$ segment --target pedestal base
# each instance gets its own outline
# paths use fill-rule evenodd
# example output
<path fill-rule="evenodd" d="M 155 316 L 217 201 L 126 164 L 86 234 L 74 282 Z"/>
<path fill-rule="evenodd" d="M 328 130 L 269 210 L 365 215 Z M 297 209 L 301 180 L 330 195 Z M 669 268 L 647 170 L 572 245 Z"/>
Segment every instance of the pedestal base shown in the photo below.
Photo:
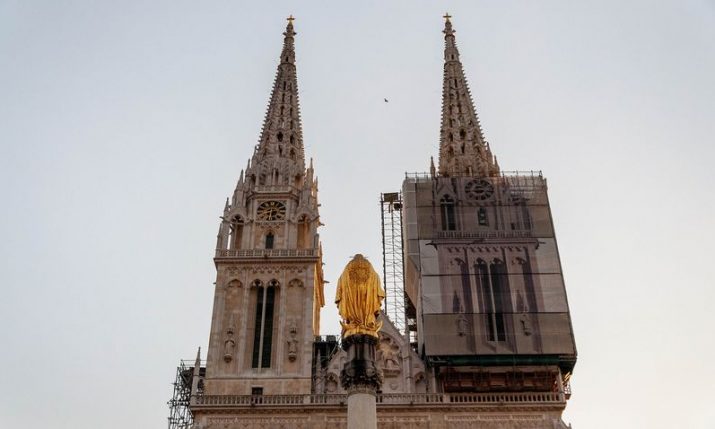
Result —
<path fill-rule="evenodd" d="M 380 389 L 382 382 L 382 376 L 375 364 L 375 347 L 377 343 L 377 339 L 369 335 L 352 335 L 342 340 L 342 348 L 347 352 L 347 360 L 341 372 L 340 378 L 343 388 L 349 393 L 355 389 L 375 392 Z"/>
<path fill-rule="evenodd" d="M 349 394 L 347 401 L 348 414 L 347 423 L 347 429 L 377 429 L 376 404 L 376 398 L 375 394 L 358 392 L 354 392 Z"/>
<path fill-rule="evenodd" d="M 353 335 L 343 339 L 342 346 L 347 353 L 348 358 L 341 373 L 341 384 L 348 393 L 347 408 L 347 429 L 377 429 L 376 404 L 376 393 L 380 388 L 382 381 L 381 374 L 375 364 L 375 347 L 377 343 L 377 338 L 367 335 Z"/>

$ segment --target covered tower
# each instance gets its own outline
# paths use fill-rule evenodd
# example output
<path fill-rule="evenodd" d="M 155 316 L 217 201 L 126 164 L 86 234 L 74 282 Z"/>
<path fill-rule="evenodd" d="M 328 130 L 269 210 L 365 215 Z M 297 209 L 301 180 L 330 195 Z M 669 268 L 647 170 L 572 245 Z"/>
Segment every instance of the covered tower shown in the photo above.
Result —
<path fill-rule="evenodd" d="M 241 171 L 235 190 L 225 205 L 217 239 L 215 261 L 217 276 L 204 390 L 205 394 L 268 395 L 311 393 L 312 349 L 313 339 L 319 329 L 319 309 L 324 304 L 320 244 L 318 235 L 319 219 L 316 180 L 311 162 L 306 169 L 298 99 L 294 43 L 295 33 L 291 16 L 285 29 L 283 47 L 259 142 L 245 170 Z"/>
<path fill-rule="evenodd" d="M 527 427 L 555 427 L 568 395 L 568 380 L 577 358 L 565 289 L 547 194 L 547 184 L 540 172 L 501 172 L 481 129 L 467 85 L 455 40 L 455 33 L 448 14 L 444 26 L 445 54 L 439 166 L 425 175 L 409 175 L 403 183 L 403 220 L 405 291 L 417 314 L 417 348 L 431 372 L 429 376 L 435 391 L 447 394 L 502 394 L 514 399 L 513 407 L 534 406 L 529 396 L 518 396 L 525 392 L 558 395 L 550 406 L 544 408 L 543 421 Z"/>

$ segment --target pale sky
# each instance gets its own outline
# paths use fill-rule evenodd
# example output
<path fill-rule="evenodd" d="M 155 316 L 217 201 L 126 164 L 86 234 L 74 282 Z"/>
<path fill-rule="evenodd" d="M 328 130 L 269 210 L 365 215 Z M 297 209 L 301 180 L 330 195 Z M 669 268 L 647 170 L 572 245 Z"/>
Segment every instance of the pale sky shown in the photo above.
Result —
<path fill-rule="evenodd" d="M 286 15 L 295 14 L 297 64 L 306 156 L 313 157 L 319 179 L 328 304 L 323 312 L 323 334 L 339 331 L 332 301 L 335 281 L 350 255 L 363 253 L 381 270 L 379 193 L 399 190 L 404 172 L 427 171 L 430 155 L 437 155 L 441 97 L 444 11 L 452 13 L 462 60 L 486 137 L 504 170 L 542 170 L 547 180 L 579 356 L 572 381 L 573 394 L 563 418 L 577 429 L 626 428 L 711 428 L 714 420 L 713 393 L 715 270 L 711 245 L 715 240 L 715 144 L 715 1 L 443 1 L 279 2 L 197 1 L 0 1 L 0 346 L 0 428 L 165 428 L 177 360 L 192 357 L 208 340 L 215 271 L 212 260 L 220 213 L 258 139 L 282 43 Z"/>

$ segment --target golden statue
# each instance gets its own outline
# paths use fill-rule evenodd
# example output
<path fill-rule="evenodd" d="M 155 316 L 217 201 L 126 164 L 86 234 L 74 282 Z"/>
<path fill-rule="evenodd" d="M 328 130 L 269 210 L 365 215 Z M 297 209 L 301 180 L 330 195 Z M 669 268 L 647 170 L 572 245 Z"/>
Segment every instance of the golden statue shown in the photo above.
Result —
<path fill-rule="evenodd" d="M 385 297 L 385 292 L 381 286 L 379 277 L 370 263 L 361 254 L 357 254 L 346 266 L 338 281 L 335 301 L 338 307 L 341 318 L 342 334 L 343 339 L 351 335 L 364 334 L 377 338 L 382 322 L 377 321 L 382 301 Z"/>

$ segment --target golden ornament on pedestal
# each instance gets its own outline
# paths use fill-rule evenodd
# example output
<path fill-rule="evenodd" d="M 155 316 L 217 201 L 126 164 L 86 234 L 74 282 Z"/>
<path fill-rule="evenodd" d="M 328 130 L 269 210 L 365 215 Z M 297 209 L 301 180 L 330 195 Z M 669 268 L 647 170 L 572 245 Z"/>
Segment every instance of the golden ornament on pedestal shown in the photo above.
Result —
<path fill-rule="evenodd" d="M 338 281 L 335 301 L 338 307 L 341 318 L 342 338 L 358 334 L 365 334 L 377 338 L 382 322 L 377 320 L 381 306 L 381 302 L 385 297 L 385 292 L 381 286 L 379 277 L 370 263 L 360 254 L 356 254 L 346 266 Z"/>

